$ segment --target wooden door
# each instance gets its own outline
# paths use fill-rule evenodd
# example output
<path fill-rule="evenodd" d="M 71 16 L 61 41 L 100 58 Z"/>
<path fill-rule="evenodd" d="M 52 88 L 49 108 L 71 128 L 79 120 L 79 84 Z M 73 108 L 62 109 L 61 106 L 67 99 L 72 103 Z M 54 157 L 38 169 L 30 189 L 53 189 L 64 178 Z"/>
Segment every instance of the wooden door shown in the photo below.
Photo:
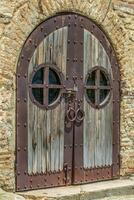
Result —
<path fill-rule="evenodd" d="M 16 176 L 16 189 L 17 191 L 34 189 L 91 182 L 99 180 L 105 180 L 117 177 L 119 170 L 119 160 L 118 156 L 119 148 L 119 75 L 117 61 L 111 46 L 103 32 L 90 20 L 79 15 L 73 14 L 65 14 L 49 19 L 38 26 L 29 37 L 24 45 L 18 62 L 17 79 L 17 121 Z"/>

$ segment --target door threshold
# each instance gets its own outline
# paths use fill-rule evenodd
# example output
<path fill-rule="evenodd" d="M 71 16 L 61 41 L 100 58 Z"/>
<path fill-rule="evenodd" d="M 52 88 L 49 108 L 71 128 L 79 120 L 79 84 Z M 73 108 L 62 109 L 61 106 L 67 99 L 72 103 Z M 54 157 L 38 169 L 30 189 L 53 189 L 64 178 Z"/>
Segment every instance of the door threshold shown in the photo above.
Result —
<path fill-rule="evenodd" d="M 86 199 L 91 200 L 95 199 L 100 198 L 115 196 L 130 195 L 134 195 L 134 180 L 128 179 L 118 179 L 120 180 L 115 180 L 105 181 L 94 183 L 72 186 L 59 187 L 53 188 L 36 190 L 24 192 L 20 192 L 16 193 L 26 198 L 26 200 L 39 200 L 37 199 L 44 200 L 50 200 L 54 199 L 59 200 L 65 199 L 70 200 L 78 200 L 76 199 L 82 200 Z"/>

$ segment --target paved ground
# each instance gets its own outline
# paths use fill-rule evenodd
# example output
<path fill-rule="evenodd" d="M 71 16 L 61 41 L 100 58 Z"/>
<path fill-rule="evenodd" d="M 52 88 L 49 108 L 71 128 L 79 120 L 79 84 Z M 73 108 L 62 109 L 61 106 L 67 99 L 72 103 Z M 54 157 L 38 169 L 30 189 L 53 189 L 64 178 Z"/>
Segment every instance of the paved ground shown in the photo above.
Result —
<path fill-rule="evenodd" d="M 134 180 L 113 180 L 111 181 L 107 181 L 89 184 L 84 185 L 72 186 L 62 187 L 54 188 L 39 190 L 32 191 L 20 193 L 19 194 L 23 196 L 28 200 L 39 200 L 37 199 L 44 200 L 44 199 L 47 200 L 53 199 L 60 200 L 91 200 L 134 200 Z M 128 195 L 130 196 L 125 196 Z"/>
<path fill-rule="evenodd" d="M 105 197 L 107 198 L 95 199 L 96 200 L 134 200 L 134 195 L 123 195 L 125 196 L 121 196 L 107 197 L 109 198 Z"/>

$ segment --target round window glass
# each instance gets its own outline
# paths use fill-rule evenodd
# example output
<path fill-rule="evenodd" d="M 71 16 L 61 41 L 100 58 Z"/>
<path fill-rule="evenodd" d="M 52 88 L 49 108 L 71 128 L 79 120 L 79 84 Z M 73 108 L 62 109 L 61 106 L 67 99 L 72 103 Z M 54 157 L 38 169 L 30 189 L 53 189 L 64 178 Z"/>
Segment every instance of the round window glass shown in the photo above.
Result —
<path fill-rule="evenodd" d="M 86 83 L 85 87 L 86 91 L 86 96 L 87 100 L 92 106 L 96 108 L 100 108 L 108 103 L 108 100 L 109 102 L 111 91 L 110 93 L 111 87 L 111 83 L 110 78 L 108 74 L 108 73 L 105 68 L 101 67 L 93 67 L 89 72 L 86 79 Z"/>
<path fill-rule="evenodd" d="M 40 65 L 38 68 L 34 69 L 34 70 L 31 77 L 30 88 L 30 96 L 32 101 L 40 107 L 49 108 L 57 104 L 59 101 L 60 96 L 62 87 L 63 87 L 62 80 L 62 76 L 59 70 L 54 66 L 52 66 Z"/>

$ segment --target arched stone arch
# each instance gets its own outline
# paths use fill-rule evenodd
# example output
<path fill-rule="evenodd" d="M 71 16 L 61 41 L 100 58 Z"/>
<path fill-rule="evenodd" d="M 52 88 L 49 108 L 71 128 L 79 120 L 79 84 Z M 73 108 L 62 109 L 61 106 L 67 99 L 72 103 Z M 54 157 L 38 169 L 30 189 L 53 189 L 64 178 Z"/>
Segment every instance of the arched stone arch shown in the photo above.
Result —
<path fill-rule="evenodd" d="M 17 3 L 12 6 L 11 15 L 5 15 L 6 22 L 3 23 L 3 27 L 0 36 L 1 47 L 0 48 L 1 81 L 2 87 L 1 91 L 3 95 L 2 96 L 2 106 L 1 111 L 8 117 L 4 122 L 6 126 L 2 125 L 1 129 L 4 136 L 5 146 L 3 143 L 3 147 L 5 154 L 5 158 L 9 158 L 8 169 L 2 172 L 3 176 L 5 179 L 5 188 L 9 188 L 13 189 L 15 185 L 14 167 L 14 163 L 15 157 L 14 158 L 15 144 L 15 109 L 16 97 L 15 99 L 16 90 L 15 77 L 18 59 L 22 48 L 28 36 L 41 22 L 54 15 L 61 12 L 75 12 L 83 15 L 95 21 L 104 31 L 111 42 L 115 50 L 118 60 L 120 68 L 121 76 L 122 83 L 126 84 L 128 88 L 132 87 L 131 79 L 128 74 L 129 70 L 128 68 L 130 63 L 127 53 L 128 49 L 126 45 L 129 40 L 125 29 L 123 24 L 117 15 L 113 10 L 111 6 L 107 14 L 107 10 L 108 6 L 107 0 L 95 0 L 97 1 L 89 0 L 56 0 L 58 1 L 53 0 L 27 1 L 24 0 L 22 3 Z M 124 121 L 124 112 L 121 108 L 121 131 L 124 135 L 125 126 Z M 122 97 L 122 104 L 121 102 L 122 109 L 125 105 L 125 101 Z M 7 171 L 9 172 L 9 176 L 6 175 Z M 125 94 L 125 89 L 123 91 Z"/>

